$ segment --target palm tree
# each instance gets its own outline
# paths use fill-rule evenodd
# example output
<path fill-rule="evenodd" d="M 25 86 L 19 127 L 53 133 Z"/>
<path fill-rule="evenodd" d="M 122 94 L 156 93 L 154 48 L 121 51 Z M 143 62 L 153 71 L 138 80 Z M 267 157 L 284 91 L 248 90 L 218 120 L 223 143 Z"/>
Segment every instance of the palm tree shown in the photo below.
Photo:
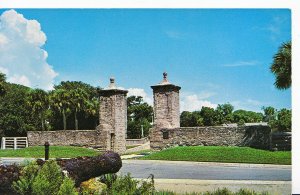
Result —
<path fill-rule="evenodd" d="M 0 72 L 0 97 L 4 95 L 5 95 L 6 92 L 4 84 L 6 79 L 6 78 L 5 74 L 4 74 Z"/>
<path fill-rule="evenodd" d="M 67 126 L 66 117 L 68 110 L 69 112 L 70 104 L 70 95 L 67 90 L 63 89 L 57 89 L 53 91 L 52 92 L 50 95 L 50 107 L 51 105 L 54 109 L 55 108 L 61 112 L 63 119 L 63 127 L 65 131 Z"/>
<path fill-rule="evenodd" d="M 74 112 L 75 128 L 75 130 L 78 130 L 78 121 L 77 116 L 78 112 L 84 110 L 88 101 L 89 95 L 85 90 L 80 88 L 76 88 L 69 91 L 70 95 L 70 104 L 71 108 Z"/>
<path fill-rule="evenodd" d="M 48 110 L 49 106 L 49 97 L 47 92 L 41 89 L 33 89 L 35 90 L 31 90 L 28 96 L 27 101 L 28 104 L 34 113 L 39 116 L 41 123 L 42 129 L 44 132 L 45 128 L 45 112 Z"/>
<path fill-rule="evenodd" d="M 291 79 L 291 41 L 290 41 L 286 43 L 283 43 L 280 47 L 278 51 L 274 56 L 273 59 L 273 63 L 270 68 L 272 73 L 274 73 L 276 77 L 276 79 L 274 85 L 279 89 L 286 89 L 290 88 L 292 82 Z"/>

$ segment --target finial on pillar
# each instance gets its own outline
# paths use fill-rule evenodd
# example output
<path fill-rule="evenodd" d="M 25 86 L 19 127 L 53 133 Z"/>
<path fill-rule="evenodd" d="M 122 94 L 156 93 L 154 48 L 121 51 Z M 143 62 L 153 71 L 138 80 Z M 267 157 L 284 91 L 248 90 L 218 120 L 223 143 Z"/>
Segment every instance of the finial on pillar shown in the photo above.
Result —
<path fill-rule="evenodd" d="M 161 83 L 160 84 L 160 85 L 169 84 L 170 84 L 168 80 L 167 79 L 167 72 L 163 72 L 163 79 Z"/>
<path fill-rule="evenodd" d="M 111 77 L 110 79 L 110 83 L 108 88 L 111 89 L 115 89 L 116 88 L 115 81 L 114 77 Z"/>
<path fill-rule="evenodd" d="M 167 80 L 167 72 L 164 72 L 163 75 L 164 80 Z"/>

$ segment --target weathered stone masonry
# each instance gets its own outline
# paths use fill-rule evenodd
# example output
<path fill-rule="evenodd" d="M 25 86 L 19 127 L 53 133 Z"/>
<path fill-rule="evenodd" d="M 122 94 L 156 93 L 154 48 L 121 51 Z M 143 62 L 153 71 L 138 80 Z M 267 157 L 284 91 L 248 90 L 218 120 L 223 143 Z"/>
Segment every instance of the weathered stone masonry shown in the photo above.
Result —
<path fill-rule="evenodd" d="M 185 145 L 186 146 L 194 146 L 198 145 L 211 146 L 247 146 L 264 149 L 269 149 L 270 145 L 270 134 L 271 130 L 270 127 L 261 125 L 255 126 L 231 127 L 218 126 L 202 127 L 180 127 L 179 94 L 180 87 L 172 84 L 167 79 L 167 74 L 164 73 L 163 81 L 157 85 L 150 87 L 153 89 L 154 105 L 154 125 L 150 132 L 150 147 L 154 150 L 160 150 L 168 147 Z"/>
<path fill-rule="evenodd" d="M 114 79 L 111 79 L 110 85 L 108 89 L 102 90 L 99 91 L 100 98 L 99 125 L 97 128 L 98 131 L 100 131 L 100 144 L 104 150 L 111 150 L 115 151 L 119 153 L 124 153 L 126 150 L 126 143 L 127 121 L 127 103 L 126 98 L 127 90 L 123 90 L 117 89 L 114 83 Z"/>

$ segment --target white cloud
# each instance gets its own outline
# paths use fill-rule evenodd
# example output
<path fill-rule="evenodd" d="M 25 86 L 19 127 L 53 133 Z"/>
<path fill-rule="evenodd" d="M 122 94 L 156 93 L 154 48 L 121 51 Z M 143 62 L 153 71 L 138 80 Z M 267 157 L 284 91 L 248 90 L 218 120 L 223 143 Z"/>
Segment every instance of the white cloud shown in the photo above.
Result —
<path fill-rule="evenodd" d="M 28 86 L 40 88 L 48 90 L 53 88 L 54 78 L 58 75 L 47 62 L 48 53 L 41 47 L 45 44 L 47 38 L 45 34 L 41 29 L 40 23 L 35 20 L 27 20 L 23 15 L 18 13 L 14 10 L 10 10 L 3 12 L 0 16 L 0 70 L 7 75 L 7 81 Z"/>
<path fill-rule="evenodd" d="M 181 98 L 180 104 L 180 108 L 181 112 L 184 111 L 190 111 L 201 110 L 201 109 L 203 106 L 206 107 L 216 108 L 217 106 L 217 104 L 213 104 L 213 103 L 207 100 L 203 100 L 203 97 L 200 96 L 195 94 L 191 95 L 185 95 L 183 94 Z M 208 97 L 207 95 L 206 97 Z"/>
<path fill-rule="evenodd" d="M 230 64 L 226 64 L 222 66 L 228 67 L 232 67 L 247 66 L 254 66 L 259 64 L 259 62 L 257 61 L 240 61 L 236 62 Z"/>
<path fill-rule="evenodd" d="M 153 99 L 149 97 L 147 93 L 146 93 L 144 89 L 138 88 L 129 88 L 128 91 L 128 95 L 127 93 L 128 98 L 130 96 L 139 96 L 143 97 L 143 100 L 150 105 L 153 106 Z"/>

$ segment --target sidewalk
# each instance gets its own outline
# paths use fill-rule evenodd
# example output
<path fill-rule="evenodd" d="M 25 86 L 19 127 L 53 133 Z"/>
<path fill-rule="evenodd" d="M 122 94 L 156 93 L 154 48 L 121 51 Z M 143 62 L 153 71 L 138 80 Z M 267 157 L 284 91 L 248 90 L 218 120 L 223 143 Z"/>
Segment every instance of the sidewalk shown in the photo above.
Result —
<path fill-rule="evenodd" d="M 185 193 L 213 191 L 219 189 L 226 188 L 231 191 L 235 192 L 242 188 L 245 189 L 253 190 L 256 192 L 262 192 L 266 191 L 273 195 L 291 195 L 291 181 L 262 181 L 240 180 L 203 180 L 181 179 L 155 179 L 155 188 L 158 190 L 168 190 L 173 191 L 179 193 Z"/>

